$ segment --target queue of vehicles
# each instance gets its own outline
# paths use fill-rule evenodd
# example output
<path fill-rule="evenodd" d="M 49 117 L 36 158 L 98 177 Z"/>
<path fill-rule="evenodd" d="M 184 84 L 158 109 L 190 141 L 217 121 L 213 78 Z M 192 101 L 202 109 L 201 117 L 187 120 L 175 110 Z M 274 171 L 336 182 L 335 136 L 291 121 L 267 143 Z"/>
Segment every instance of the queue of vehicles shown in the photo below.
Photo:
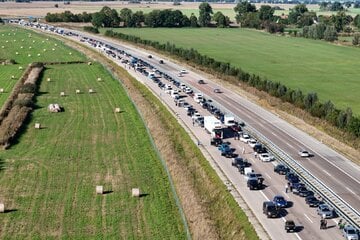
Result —
<path fill-rule="evenodd" d="M 248 134 L 242 132 L 242 123 L 237 123 L 233 117 L 226 115 L 212 103 L 211 99 L 205 99 L 201 93 L 193 93 L 192 89 L 169 75 L 158 70 L 150 64 L 143 60 L 132 56 L 124 51 L 90 38 L 82 37 L 79 41 L 86 42 L 92 46 L 101 49 L 109 56 L 121 61 L 123 63 L 128 64 L 137 71 L 143 74 L 156 83 L 162 89 L 171 96 L 179 107 L 184 107 L 192 118 L 194 123 L 205 128 L 211 135 L 211 144 L 217 146 L 222 155 L 228 157 L 233 158 L 232 165 L 238 168 L 240 173 L 245 175 L 245 179 L 250 190 L 262 189 L 264 180 L 261 175 L 253 172 L 251 165 L 246 159 L 240 158 L 235 149 L 229 147 L 229 144 L 223 143 L 223 131 L 219 126 L 219 122 L 229 129 L 233 131 L 234 135 L 239 137 L 241 141 L 250 145 L 258 155 L 260 160 L 265 161 L 273 161 L 274 157 L 269 154 L 264 146 L 259 143 Z M 317 207 L 317 213 L 324 218 L 331 218 L 336 215 L 335 211 L 326 204 L 315 197 L 313 192 L 304 185 L 296 174 L 290 171 L 285 165 L 280 164 L 274 167 L 274 172 L 284 175 L 288 183 L 291 192 L 305 198 L 305 202 L 311 207 Z M 280 209 L 287 206 L 282 196 L 276 195 L 272 201 L 267 201 L 263 203 L 263 213 L 269 217 L 279 217 Z M 163 78 L 172 83 L 188 95 L 193 97 L 195 102 L 205 109 L 206 109 L 214 116 L 201 116 L 194 107 L 185 101 L 180 94 L 179 90 L 172 89 L 171 85 L 163 83 L 159 78 Z M 62 35 L 79 36 L 75 33 L 69 32 L 46 25 L 26 23 L 21 25 L 26 25 L 57 33 Z M 358 233 L 356 229 L 349 225 L 343 229 L 343 236 L 347 239 L 358 239 Z M 292 220 L 288 220 L 285 224 L 285 231 L 292 231 L 296 227 Z M 313 155 L 305 150 L 300 150 L 298 156 L 307 158 Z M 187 74 L 187 70 L 181 70 L 179 74 Z M 204 80 L 199 80 L 198 84 L 205 84 Z M 132 59 L 129 61 L 123 57 Z M 148 58 L 153 58 L 150 54 Z M 163 59 L 161 63 L 164 64 Z M 216 92 L 222 92 L 217 90 Z"/>

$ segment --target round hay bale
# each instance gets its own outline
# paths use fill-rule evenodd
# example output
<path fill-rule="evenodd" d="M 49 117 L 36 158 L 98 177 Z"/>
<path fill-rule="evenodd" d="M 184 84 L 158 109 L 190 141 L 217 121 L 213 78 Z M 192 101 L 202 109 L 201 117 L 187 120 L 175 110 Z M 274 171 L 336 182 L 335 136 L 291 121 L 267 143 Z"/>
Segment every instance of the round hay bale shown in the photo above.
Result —
<path fill-rule="evenodd" d="M 97 78 L 97 81 L 100 81 L 98 82 L 102 81 L 102 78 L 98 77 L 100 78 Z"/>
<path fill-rule="evenodd" d="M 99 186 L 101 185 L 97 186 L 96 187 L 96 194 L 103 194 L 104 193 L 103 188 L 103 186 Z"/>
<path fill-rule="evenodd" d="M 1 46 L 1 48 L 4 48 L 4 46 Z"/>
<path fill-rule="evenodd" d="M 41 127 L 40 123 L 35 123 L 35 127 L 34 125 L 35 129 L 40 129 Z"/>
<path fill-rule="evenodd" d="M 35 40 L 31 41 L 34 43 L 35 43 Z"/>
<path fill-rule="evenodd" d="M 60 96 L 64 97 L 65 96 L 65 92 L 60 92 Z"/>
<path fill-rule="evenodd" d="M 12 74 L 11 79 L 15 79 L 15 76 L 13 75 Z"/>
<path fill-rule="evenodd" d="M 81 92 L 78 88 L 76 91 L 76 94 L 80 94 Z"/>
<path fill-rule="evenodd" d="M 52 80 L 49 78 L 47 78 L 47 82 L 50 82 Z"/>
<path fill-rule="evenodd" d="M 52 51 L 55 51 L 55 48 L 52 48 Z"/>
<path fill-rule="evenodd" d="M 45 52 L 48 50 L 44 49 L 42 50 Z"/>
<path fill-rule="evenodd" d="M 88 62 L 88 65 L 92 65 L 92 62 Z"/>
<path fill-rule="evenodd" d="M 138 188 L 132 188 L 132 196 L 135 197 L 140 197 L 140 189 Z"/>
<path fill-rule="evenodd" d="M 0 88 L 0 93 L 3 93 L 4 91 L 4 89 L 2 88 Z"/>
<path fill-rule="evenodd" d="M 21 66 L 20 65 L 19 70 L 22 70 L 24 68 Z"/>
<path fill-rule="evenodd" d="M 6 44 L 7 43 L 10 41 L 6 40 Z"/>
<path fill-rule="evenodd" d="M 4 213 L 5 211 L 5 207 L 3 203 L 0 203 L 0 213 Z"/>
<path fill-rule="evenodd" d="M 71 51 L 70 53 L 69 51 L 69 55 L 72 55 Z"/>
<path fill-rule="evenodd" d="M 37 56 L 40 56 L 42 54 L 38 53 Z"/>
<path fill-rule="evenodd" d="M 31 57 L 31 54 L 28 54 L 28 57 Z"/>
<path fill-rule="evenodd" d="M 89 89 L 88 93 L 89 92 L 91 94 L 95 92 L 93 89 Z"/>
<path fill-rule="evenodd" d="M 57 44 L 54 44 L 54 46 L 57 46 Z"/>
<path fill-rule="evenodd" d="M 118 107 L 114 109 L 116 110 L 115 111 L 116 113 L 120 113 L 121 111 L 122 110 Z"/>
<path fill-rule="evenodd" d="M 31 45 L 30 47 L 29 45 L 29 49 L 32 49 Z"/>
<path fill-rule="evenodd" d="M 15 54 L 18 55 L 20 53 L 16 52 Z"/>
<path fill-rule="evenodd" d="M 23 49 L 23 46 L 19 47 L 22 49 Z"/>

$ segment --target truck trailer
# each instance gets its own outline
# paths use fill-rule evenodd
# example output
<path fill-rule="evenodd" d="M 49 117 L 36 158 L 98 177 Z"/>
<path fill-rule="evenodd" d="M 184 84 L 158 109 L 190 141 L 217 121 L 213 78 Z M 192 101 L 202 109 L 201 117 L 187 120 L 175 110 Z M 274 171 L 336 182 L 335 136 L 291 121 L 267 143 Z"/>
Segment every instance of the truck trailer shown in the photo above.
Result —
<path fill-rule="evenodd" d="M 211 134 L 212 139 L 222 139 L 223 137 L 223 131 L 221 121 L 216 118 L 213 116 L 204 116 L 204 127 L 207 132 Z"/>

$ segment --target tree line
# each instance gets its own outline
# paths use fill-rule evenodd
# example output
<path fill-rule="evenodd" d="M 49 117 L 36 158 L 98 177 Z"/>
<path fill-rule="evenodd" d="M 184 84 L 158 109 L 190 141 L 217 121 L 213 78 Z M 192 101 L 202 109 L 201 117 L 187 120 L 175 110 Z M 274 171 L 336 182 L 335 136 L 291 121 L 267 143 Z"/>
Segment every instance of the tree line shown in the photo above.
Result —
<path fill-rule="evenodd" d="M 234 77 L 238 81 L 243 82 L 262 91 L 264 91 L 275 97 L 279 98 L 283 101 L 305 110 L 313 116 L 325 120 L 336 127 L 351 134 L 356 137 L 360 137 L 360 118 L 353 116 L 352 111 L 350 108 L 343 110 L 337 109 L 331 101 L 320 102 L 316 92 L 304 93 L 298 89 L 292 89 L 278 82 L 274 82 L 264 77 L 255 74 L 251 74 L 244 71 L 241 68 L 233 66 L 229 63 L 218 61 L 206 55 L 200 54 L 196 49 L 186 49 L 175 45 L 168 42 L 163 44 L 156 41 L 146 40 L 136 36 L 128 35 L 121 33 L 117 33 L 111 30 L 107 30 L 105 33 L 106 36 L 117 38 L 131 42 L 148 46 L 150 46 L 158 50 L 166 52 L 198 65 L 208 68 L 218 73 Z"/>

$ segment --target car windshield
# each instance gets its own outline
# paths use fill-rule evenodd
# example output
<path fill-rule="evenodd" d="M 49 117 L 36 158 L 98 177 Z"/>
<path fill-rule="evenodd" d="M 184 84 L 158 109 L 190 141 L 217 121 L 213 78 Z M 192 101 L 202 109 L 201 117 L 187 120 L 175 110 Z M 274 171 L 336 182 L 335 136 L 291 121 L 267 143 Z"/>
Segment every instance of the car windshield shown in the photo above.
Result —
<path fill-rule="evenodd" d="M 350 229 L 346 232 L 350 235 L 351 233 L 351 235 L 356 234 L 355 230 L 351 229 Z"/>

